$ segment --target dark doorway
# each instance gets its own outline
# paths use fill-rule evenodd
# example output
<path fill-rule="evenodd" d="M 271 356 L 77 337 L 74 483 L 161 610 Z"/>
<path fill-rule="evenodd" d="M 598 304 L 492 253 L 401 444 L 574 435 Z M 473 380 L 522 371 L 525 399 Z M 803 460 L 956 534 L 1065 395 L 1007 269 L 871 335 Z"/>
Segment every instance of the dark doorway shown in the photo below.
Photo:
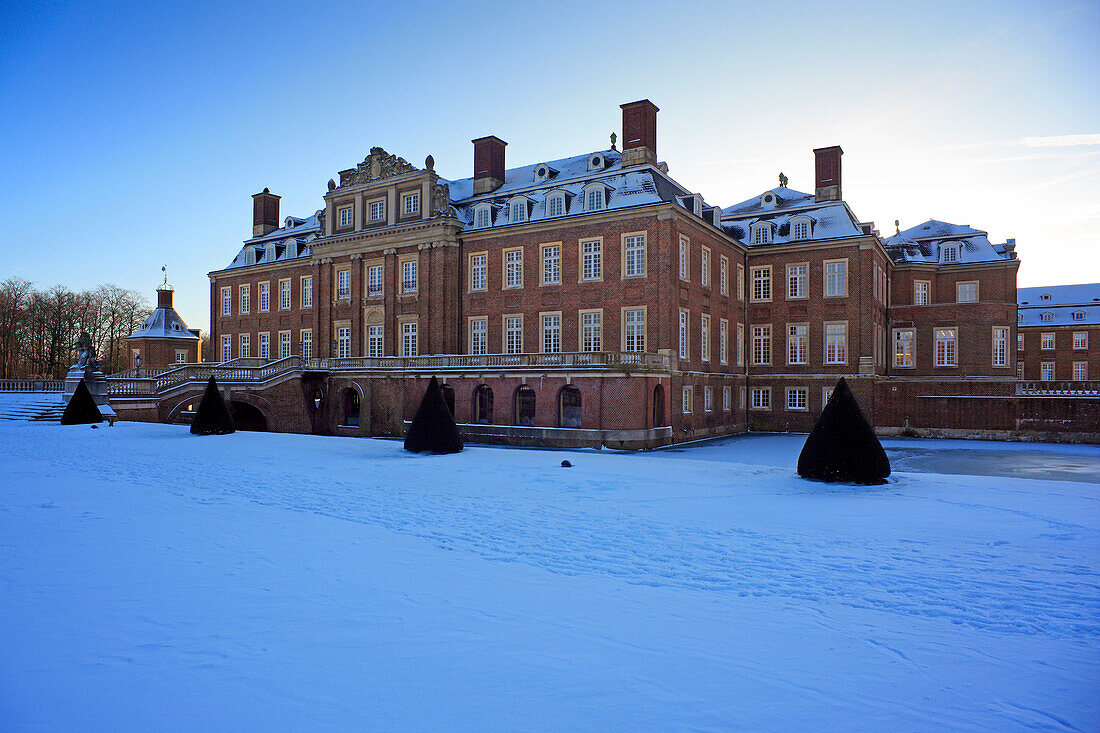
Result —
<path fill-rule="evenodd" d="M 473 396 L 474 422 L 477 424 L 492 424 L 493 420 L 493 391 L 486 385 L 481 385 L 475 389 Z"/>
<path fill-rule="evenodd" d="M 355 389 L 349 389 L 345 391 L 344 406 L 343 425 L 352 426 L 359 426 L 360 422 L 360 397 L 358 393 Z"/>
<path fill-rule="evenodd" d="M 231 401 L 231 409 L 236 430 L 245 431 L 265 432 L 269 430 L 266 419 L 261 411 L 253 405 L 243 402 Z"/>
<path fill-rule="evenodd" d="M 581 394 L 579 389 L 571 385 L 567 385 L 560 390 L 559 397 L 559 427 L 566 428 L 581 428 Z"/>
<path fill-rule="evenodd" d="M 659 427 L 663 426 L 665 422 L 664 417 L 664 391 L 662 386 L 658 384 L 654 389 L 652 413 L 653 421 L 653 427 Z"/>
<path fill-rule="evenodd" d="M 522 385 L 516 389 L 514 397 L 514 424 L 518 426 L 533 426 L 535 417 L 536 395 L 533 389 L 526 385 Z"/>
<path fill-rule="evenodd" d="M 442 393 L 446 404 L 453 418 L 455 414 L 455 392 L 454 388 L 448 385 L 443 385 L 441 388 Z"/>

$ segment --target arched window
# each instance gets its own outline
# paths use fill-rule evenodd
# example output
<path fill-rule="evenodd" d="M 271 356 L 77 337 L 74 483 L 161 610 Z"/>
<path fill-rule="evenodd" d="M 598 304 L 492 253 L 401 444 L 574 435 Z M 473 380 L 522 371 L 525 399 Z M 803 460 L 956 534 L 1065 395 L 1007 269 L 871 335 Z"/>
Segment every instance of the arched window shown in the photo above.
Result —
<path fill-rule="evenodd" d="M 442 385 L 441 390 L 446 404 L 451 413 L 452 417 L 455 415 L 455 391 L 453 387 L 449 385 Z"/>
<path fill-rule="evenodd" d="M 473 397 L 473 415 L 475 424 L 493 424 L 493 393 L 490 387 L 484 384 L 479 386 L 474 390 Z"/>
<path fill-rule="evenodd" d="M 530 387 L 526 385 L 522 385 L 516 389 L 514 396 L 514 424 L 518 426 L 533 426 L 535 417 L 536 396 L 534 390 Z"/>
<path fill-rule="evenodd" d="M 343 425 L 354 426 L 359 426 L 360 420 L 360 397 L 358 392 L 354 389 L 349 389 L 345 391 L 344 400 L 344 414 Z"/>
<path fill-rule="evenodd" d="M 664 425 L 664 391 L 662 386 L 659 384 L 654 388 L 652 412 L 653 420 L 653 427 L 659 427 Z"/>
<path fill-rule="evenodd" d="M 568 385 L 562 388 L 559 394 L 559 427 L 566 428 L 581 428 L 582 407 L 580 390 L 574 386 Z"/>

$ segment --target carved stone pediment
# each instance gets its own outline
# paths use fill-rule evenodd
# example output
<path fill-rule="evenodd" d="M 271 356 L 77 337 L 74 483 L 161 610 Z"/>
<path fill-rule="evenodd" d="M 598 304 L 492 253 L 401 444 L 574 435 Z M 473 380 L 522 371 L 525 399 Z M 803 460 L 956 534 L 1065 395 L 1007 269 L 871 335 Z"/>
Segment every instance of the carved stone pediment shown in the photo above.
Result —
<path fill-rule="evenodd" d="M 338 188 L 356 185 L 416 172 L 420 170 L 402 158 L 388 153 L 382 147 L 373 147 L 367 157 L 353 169 L 349 169 L 340 172 L 340 182 Z"/>

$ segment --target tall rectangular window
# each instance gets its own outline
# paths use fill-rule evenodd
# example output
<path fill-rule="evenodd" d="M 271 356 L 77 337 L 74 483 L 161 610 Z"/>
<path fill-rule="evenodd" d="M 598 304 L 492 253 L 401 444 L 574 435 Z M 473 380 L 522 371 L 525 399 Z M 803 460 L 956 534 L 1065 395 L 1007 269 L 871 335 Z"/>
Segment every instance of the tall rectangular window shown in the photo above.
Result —
<path fill-rule="evenodd" d="M 727 256 L 720 256 L 720 271 L 719 276 L 720 294 L 724 296 L 728 296 L 728 276 L 729 262 Z"/>
<path fill-rule="evenodd" d="M 623 241 L 624 255 L 624 277 L 644 277 L 646 273 L 646 238 L 644 234 L 626 236 Z"/>
<path fill-rule="evenodd" d="M 744 300 L 744 266 L 740 264 L 737 265 L 736 282 L 736 290 L 737 298 L 740 302 Z"/>
<path fill-rule="evenodd" d="M 523 281 L 523 252 L 522 248 L 508 249 L 504 251 L 504 288 L 513 288 L 522 287 Z"/>
<path fill-rule="evenodd" d="M 222 334 L 221 338 L 220 359 L 223 362 L 231 359 L 231 349 L 232 339 L 231 335 Z"/>
<path fill-rule="evenodd" d="M 1024 379 L 1024 361 L 1017 361 L 1017 370 L 1016 377 L 1019 381 Z"/>
<path fill-rule="evenodd" d="M 348 358 L 350 355 L 350 327 L 337 327 L 336 352 L 337 358 Z"/>
<path fill-rule="evenodd" d="M 808 364 L 808 333 L 809 329 L 808 324 L 788 324 L 788 364 Z"/>
<path fill-rule="evenodd" d="M 292 349 L 291 346 L 291 331 L 279 331 L 279 358 L 282 359 L 290 357 Z"/>
<path fill-rule="evenodd" d="M 724 386 L 722 389 L 722 393 L 723 411 L 730 411 L 730 392 L 731 388 L 728 386 Z"/>
<path fill-rule="evenodd" d="M 692 413 L 693 391 L 691 386 L 682 386 L 682 413 L 688 414 Z"/>
<path fill-rule="evenodd" d="M 475 227 L 481 228 L 490 226 L 491 222 L 491 210 L 489 205 L 476 209 L 475 218 Z"/>
<path fill-rule="evenodd" d="M 744 325 L 739 322 L 736 326 L 736 363 L 738 366 L 742 366 L 744 362 Z"/>
<path fill-rule="evenodd" d="M 509 223 L 520 223 L 528 220 L 528 203 L 525 199 L 519 201 L 515 201 L 510 205 Z"/>
<path fill-rule="evenodd" d="M 844 364 L 847 360 L 847 324 L 843 322 L 825 323 L 825 356 L 824 363 L 829 364 Z"/>
<path fill-rule="evenodd" d="M 788 299 L 800 299 L 808 297 L 808 264 L 795 264 L 787 266 L 788 293 L 787 295 Z"/>
<path fill-rule="evenodd" d="M 1055 334 L 1051 332 L 1041 334 L 1041 350 L 1055 350 Z"/>
<path fill-rule="evenodd" d="M 605 192 L 602 186 L 597 185 L 587 191 L 586 198 L 586 211 L 596 211 L 604 209 L 605 198 Z"/>
<path fill-rule="evenodd" d="M 557 195 L 553 195 L 547 198 L 547 217 L 553 217 L 564 215 L 564 195 L 559 194 Z"/>
<path fill-rule="evenodd" d="M 582 263 L 582 272 L 581 279 L 588 281 L 602 279 L 602 240 L 581 241 Z"/>
<path fill-rule="evenodd" d="M 402 357 L 413 357 L 418 355 L 418 323 L 415 321 L 405 321 L 401 323 L 402 335 Z"/>
<path fill-rule="evenodd" d="M 794 411 L 803 411 L 808 409 L 808 388 L 786 388 L 787 405 L 787 409 Z"/>
<path fill-rule="evenodd" d="M 751 408 L 759 410 L 769 410 L 771 405 L 770 400 L 770 388 L 753 388 L 751 392 Z"/>
<path fill-rule="evenodd" d="M 418 289 L 418 264 L 417 260 L 406 260 L 402 262 L 402 293 L 416 293 Z"/>
<path fill-rule="evenodd" d="M 961 282 L 956 284 L 957 296 L 957 303 L 971 303 L 978 302 L 979 298 L 979 282 Z"/>
<path fill-rule="evenodd" d="M 385 218 L 385 200 L 378 200 L 370 203 L 369 208 L 369 219 L 373 222 L 379 222 Z"/>
<path fill-rule="evenodd" d="M 930 281 L 914 281 L 914 305 L 929 305 L 929 293 Z"/>
<path fill-rule="evenodd" d="M 1055 362 L 1042 362 L 1040 372 L 1042 381 L 1054 381 L 1055 377 Z"/>
<path fill-rule="evenodd" d="M 646 348 L 646 321 L 644 308 L 629 308 L 623 310 L 624 328 L 624 351 L 633 352 L 644 352 Z"/>
<path fill-rule="evenodd" d="M 522 317 L 518 316 L 510 316 L 505 318 L 505 352 L 508 354 L 519 354 L 523 352 L 523 338 Z"/>
<path fill-rule="evenodd" d="M 240 314 L 248 314 L 250 311 L 250 285 L 241 285 L 239 288 Z"/>
<path fill-rule="evenodd" d="M 560 314 L 544 314 L 541 316 L 542 330 L 542 351 L 545 353 L 561 353 L 561 318 Z"/>
<path fill-rule="evenodd" d="M 997 327 L 993 329 L 992 344 L 992 365 L 1002 367 L 1008 366 L 1008 350 L 1009 328 Z"/>
<path fill-rule="evenodd" d="M 279 306 L 281 310 L 289 310 L 291 307 L 291 281 L 288 279 L 279 280 Z"/>
<path fill-rule="evenodd" d="M 690 280 L 689 259 L 689 241 L 684 237 L 680 237 L 679 242 L 679 278 L 682 280 Z"/>
<path fill-rule="evenodd" d="M 376 297 L 384 294 L 384 265 L 382 264 L 373 265 L 368 268 L 368 296 Z"/>
<path fill-rule="evenodd" d="M 720 319 L 720 327 L 719 331 L 720 341 L 720 364 L 728 364 L 728 321 L 725 319 Z"/>
<path fill-rule="evenodd" d="M 487 253 L 479 253 L 470 255 L 470 287 L 471 291 L 483 291 L 487 289 Z"/>
<path fill-rule="evenodd" d="M 689 315 L 687 310 L 679 310 L 679 332 L 678 341 L 679 347 L 678 354 L 680 359 L 688 359 L 688 321 Z"/>
<path fill-rule="evenodd" d="M 1073 332 L 1073 349 L 1077 350 L 1088 349 L 1088 332 Z"/>
<path fill-rule="evenodd" d="M 470 353 L 474 355 L 483 355 L 487 353 L 487 318 L 476 318 L 470 320 Z"/>
<path fill-rule="evenodd" d="M 1088 381 L 1088 362 L 1082 361 L 1073 362 L 1073 381 Z"/>
<path fill-rule="evenodd" d="M 598 311 L 582 311 L 581 316 L 581 352 L 597 352 L 602 350 L 602 312 Z"/>
<path fill-rule="evenodd" d="M 752 365 L 770 365 L 771 361 L 771 324 L 765 325 L 752 326 Z"/>
<path fill-rule="evenodd" d="M 228 316 L 232 314 L 232 301 L 231 297 L 232 291 L 232 287 L 221 287 L 221 315 Z"/>
<path fill-rule="evenodd" d="M 301 278 L 301 306 L 303 309 L 312 307 L 313 299 L 313 276 L 305 276 Z"/>
<path fill-rule="evenodd" d="M 419 213 L 420 209 L 420 200 L 419 193 L 410 193 L 403 196 L 403 214 L 407 216 Z"/>
<path fill-rule="evenodd" d="M 346 269 L 337 271 L 337 299 L 350 299 L 350 270 Z"/>
<path fill-rule="evenodd" d="M 313 359 L 313 337 L 311 329 L 301 329 L 300 334 L 302 357 L 305 359 Z"/>
<path fill-rule="evenodd" d="M 703 387 L 704 397 L 704 411 L 709 412 L 713 410 L 712 403 L 712 387 L 708 386 Z"/>
<path fill-rule="evenodd" d="M 837 260 L 835 261 L 825 261 L 825 297 L 841 297 L 847 295 L 847 260 Z"/>
<path fill-rule="evenodd" d="M 911 367 L 915 366 L 915 331 L 912 329 L 896 329 L 894 332 L 894 367 Z"/>
<path fill-rule="evenodd" d="M 1025 337 L 1023 333 L 1018 333 L 1017 340 L 1017 351 L 1025 351 Z"/>
<path fill-rule="evenodd" d="M 353 206 L 343 206 L 338 209 L 339 228 L 344 228 L 351 227 L 353 222 Z"/>
<path fill-rule="evenodd" d="M 262 312 L 268 312 L 270 309 L 270 287 L 268 282 L 261 282 L 258 287 L 259 293 L 259 310 Z"/>
<path fill-rule="evenodd" d="M 250 333 L 241 333 L 239 336 L 239 357 L 251 357 Z"/>
<path fill-rule="evenodd" d="M 700 347 L 701 360 L 709 362 L 710 360 L 709 340 L 710 324 L 710 316 L 702 313 L 701 318 Z"/>
<path fill-rule="evenodd" d="M 754 301 L 771 301 L 771 266 L 766 267 L 756 267 L 752 268 L 750 273 L 752 282 L 752 295 L 751 299 Z"/>
<path fill-rule="evenodd" d="M 957 366 L 957 331 L 953 328 L 946 328 L 944 329 L 936 329 L 934 333 L 935 337 L 935 352 L 936 366 L 945 367 L 950 367 Z"/>
<path fill-rule="evenodd" d="M 384 328 L 380 325 L 372 325 L 367 328 L 368 357 L 375 358 L 382 358 L 384 355 Z"/>
<path fill-rule="evenodd" d="M 711 284 L 710 279 L 710 265 L 711 253 L 710 249 L 706 247 L 701 247 L 701 281 L 703 287 L 709 288 Z"/>
<path fill-rule="evenodd" d="M 263 359 L 270 359 L 270 333 L 266 332 L 258 334 L 259 340 L 259 357 Z"/>
<path fill-rule="evenodd" d="M 542 261 L 542 285 L 561 284 L 561 249 L 560 245 L 545 245 L 541 247 Z"/>

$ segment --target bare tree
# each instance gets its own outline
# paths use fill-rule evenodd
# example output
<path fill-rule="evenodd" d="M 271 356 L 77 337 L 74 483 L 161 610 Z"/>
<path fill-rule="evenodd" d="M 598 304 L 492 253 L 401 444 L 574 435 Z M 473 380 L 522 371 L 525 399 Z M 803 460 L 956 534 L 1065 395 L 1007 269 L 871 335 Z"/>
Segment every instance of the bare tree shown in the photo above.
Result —
<path fill-rule="evenodd" d="M 10 378 L 18 375 L 27 323 L 29 306 L 33 287 L 30 282 L 19 278 L 11 277 L 0 283 L 0 378 Z"/>

